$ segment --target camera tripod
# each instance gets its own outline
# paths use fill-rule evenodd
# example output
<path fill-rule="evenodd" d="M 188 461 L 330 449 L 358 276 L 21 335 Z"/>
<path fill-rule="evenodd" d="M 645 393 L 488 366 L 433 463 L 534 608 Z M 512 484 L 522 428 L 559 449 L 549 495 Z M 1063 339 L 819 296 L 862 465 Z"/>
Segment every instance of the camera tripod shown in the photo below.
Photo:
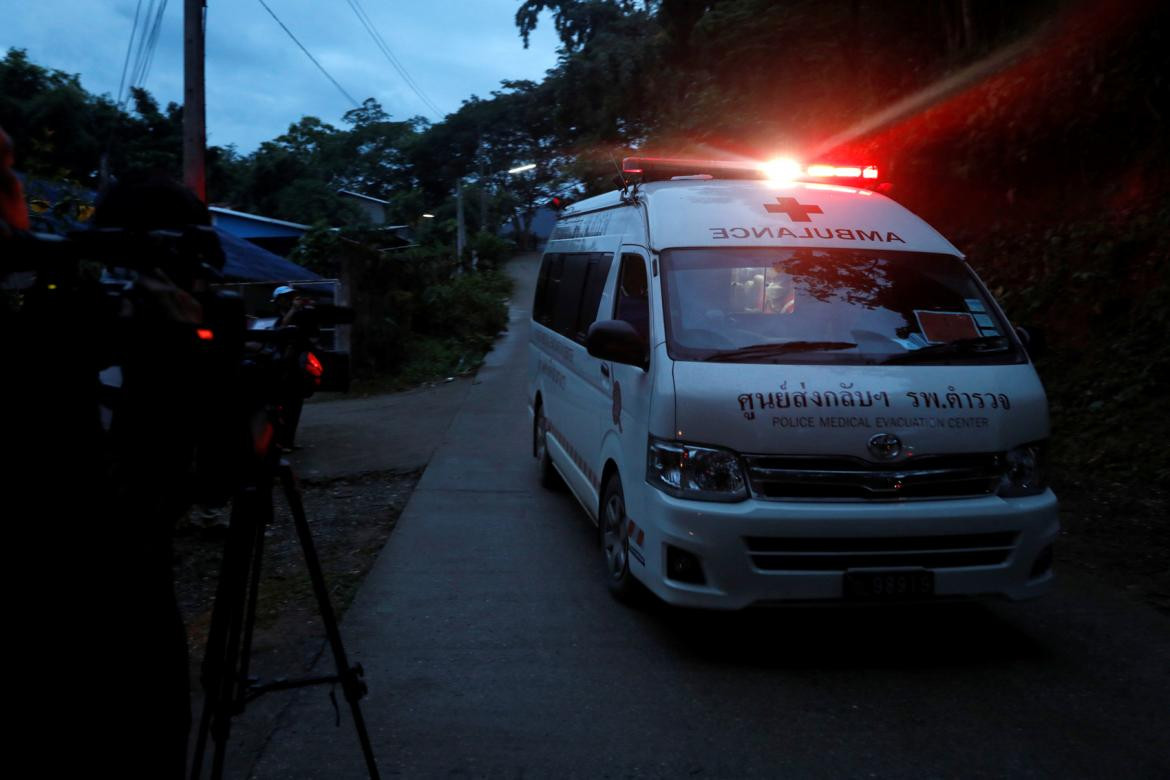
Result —
<path fill-rule="evenodd" d="M 349 666 L 305 513 L 301 493 L 291 466 L 283 458 L 277 462 L 275 452 L 263 455 L 254 478 L 235 492 L 201 676 L 205 697 L 191 771 L 191 780 L 200 780 L 208 734 L 215 740 L 211 777 L 221 779 L 233 716 L 243 713 L 247 703 L 268 692 L 322 684 L 340 684 L 350 708 L 370 778 L 380 777 L 358 700 L 368 692 L 360 665 Z M 249 667 L 265 531 L 273 518 L 273 479 L 278 477 L 292 515 L 334 661 L 336 674 L 259 684 L 249 680 Z"/>

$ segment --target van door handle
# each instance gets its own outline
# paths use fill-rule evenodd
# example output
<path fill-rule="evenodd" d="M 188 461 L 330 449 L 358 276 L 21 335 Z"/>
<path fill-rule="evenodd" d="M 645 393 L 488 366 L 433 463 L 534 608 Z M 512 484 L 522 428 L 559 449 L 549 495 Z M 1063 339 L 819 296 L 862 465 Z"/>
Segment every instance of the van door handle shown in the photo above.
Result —
<path fill-rule="evenodd" d="M 611 373 L 609 366 L 605 363 L 602 363 L 600 368 L 602 375 L 608 378 L 610 377 Z"/>

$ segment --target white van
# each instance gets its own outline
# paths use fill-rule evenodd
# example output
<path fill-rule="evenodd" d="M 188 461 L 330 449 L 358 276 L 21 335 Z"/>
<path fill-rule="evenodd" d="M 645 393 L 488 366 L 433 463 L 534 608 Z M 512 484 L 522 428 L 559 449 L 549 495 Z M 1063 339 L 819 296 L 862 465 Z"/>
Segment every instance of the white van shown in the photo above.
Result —
<path fill-rule="evenodd" d="M 876 168 L 808 167 L 797 181 L 778 181 L 738 164 L 627 158 L 624 172 L 640 182 L 565 208 L 546 247 L 535 294 L 529 366 L 534 449 L 546 486 L 562 479 L 599 527 L 609 586 L 620 597 L 639 583 L 670 604 L 727 609 L 772 603 L 1000 596 L 1015 600 L 1041 596 L 1052 582 L 1052 547 L 1059 529 L 1056 499 L 1045 483 L 1042 449 L 1050 431 L 1045 393 L 1017 332 L 957 249 L 921 219 L 863 184 L 876 184 Z"/>

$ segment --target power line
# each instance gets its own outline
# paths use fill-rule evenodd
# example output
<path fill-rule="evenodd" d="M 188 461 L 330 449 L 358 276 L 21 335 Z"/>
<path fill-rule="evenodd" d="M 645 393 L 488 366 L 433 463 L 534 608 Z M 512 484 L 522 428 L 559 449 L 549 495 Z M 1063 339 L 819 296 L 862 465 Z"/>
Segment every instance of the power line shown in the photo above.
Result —
<path fill-rule="evenodd" d="M 304 53 L 331 83 L 353 104 L 355 108 L 360 107 L 360 105 L 318 61 L 296 37 L 291 31 L 277 16 L 264 0 L 257 0 Z"/>
<path fill-rule="evenodd" d="M 386 59 L 402 78 L 404 82 L 418 97 L 432 113 L 436 119 L 440 119 L 444 113 L 423 91 L 394 54 L 385 40 L 377 30 L 359 0 L 345 0 L 348 4 Z"/>
<path fill-rule="evenodd" d="M 421 88 L 407 71 L 405 67 L 395 55 L 384 38 L 376 28 L 359 0 L 353 0 L 353 4 L 367 23 L 367 28 L 373 35 L 387 59 L 395 68 L 414 92 L 433 113 L 436 119 L 441 119 L 444 113 L 429 97 Z"/>
<path fill-rule="evenodd" d="M 156 51 L 163 18 L 168 0 L 161 0 L 157 9 L 150 32 L 139 76 L 137 80 L 138 86 L 143 86 L 149 72 Z"/>
<path fill-rule="evenodd" d="M 135 87 L 142 87 L 146 81 L 155 53 L 168 0 L 149 0 L 143 12 L 143 0 L 138 0 L 134 21 L 120 80 L 117 106 L 122 107 L 129 99 L 129 95 Z"/>
<path fill-rule="evenodd" d="M 138 0 L 130 38 L 128 42 L 127 49 L 119 84 L 117 104 L 121 105 L 128 70 L 135 39 L 138 29 L 138 25 L 142 4 L 142 0 Z"/>

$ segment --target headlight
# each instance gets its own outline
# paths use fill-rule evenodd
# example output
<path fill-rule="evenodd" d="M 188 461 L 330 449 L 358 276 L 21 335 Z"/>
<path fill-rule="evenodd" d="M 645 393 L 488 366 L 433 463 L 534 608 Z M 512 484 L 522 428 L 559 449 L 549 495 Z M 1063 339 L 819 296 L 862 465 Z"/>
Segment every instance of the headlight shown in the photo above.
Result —
<path fill-rule="evenodd" d="M 743 500 L 747 497 L 746 482 L 737 456 L 729 451 L 674 442 L 660 441 L 651 439 L 648 450 L 647 482 L 672 496 L 690 499 L 731 502 Z"/>
<path fill-rule="evenodd" d="M 1012 450 L 1005 454 L 1006 470 L 1000 484 L 998 495 L 1002 497 L 1020 497 L 1041 494 L 1047 487 L 1046 473 L 1042 443 L 1033 443 Z"/>

